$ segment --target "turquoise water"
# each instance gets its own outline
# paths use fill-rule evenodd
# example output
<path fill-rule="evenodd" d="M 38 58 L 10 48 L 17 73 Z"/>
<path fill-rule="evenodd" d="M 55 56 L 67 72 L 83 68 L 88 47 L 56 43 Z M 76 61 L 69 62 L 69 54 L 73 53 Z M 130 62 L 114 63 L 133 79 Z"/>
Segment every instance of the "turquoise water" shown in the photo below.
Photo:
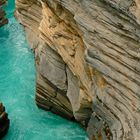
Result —
<path fill-rule="evenodd" d="M 8 134 L 2 140 L 83 140 L 88 139 L 83 129 L 80 128 L 77 124 L 70 122 L 55 115 L 49 112 L 44 111 L 37 108 L 35 104 L 35 74 L 34 57 L 26 41 L 24 33 L 22 28 L 17 22 L 13 16 L 14 8 L 14 0 L 9 0 L 9 5 L 6 7 L 7 15 L 9 19 L 9 24 L 0 29 L 0 99 L 4 104 L 9 115 L 10 121 L 10 128 Z"/>

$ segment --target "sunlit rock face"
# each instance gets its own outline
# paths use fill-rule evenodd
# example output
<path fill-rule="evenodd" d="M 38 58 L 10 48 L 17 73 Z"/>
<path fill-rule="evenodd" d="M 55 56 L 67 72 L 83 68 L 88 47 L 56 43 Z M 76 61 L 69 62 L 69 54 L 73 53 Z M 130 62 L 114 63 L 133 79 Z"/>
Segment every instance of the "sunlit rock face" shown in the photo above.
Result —
<path fill-rule="evenodd" d="M 0 0 L 0 27 L 1 27 L 6 24 L 8 23 L 8 19 L 6 18 L 6 14 L 4 10 L 2 9 L 5 4 L 6 4 L 7 0 Z"/>
<path fill-rule="evenodd" d="M 36 65 L 37 69 L 36 88 L 36 102 L 38 106 L 44 109 L 49 110 L 62 116 L 67 118 L 76 120 L 88 129 L 87 131 L 91 140 L 97 139 L 106 140 L 139 140 L 140 136 L 140 110 L 139 112 L 140 104 L 140 24 L 140 2 L 137 0 L 85 0 L 44 0 L 40 1 L 34 0 L 16 0 L 16 16 L 25 29 L 29 43 L 35 54 Z"/>
<path fill-rule="evenodd" d="M 8 131 L 10 122 L 8 118 L 8 114 L 5 112 L 5 108 L 1 102 L 0 105 L 0 139 L 4 136 L 5 136 Z"/>

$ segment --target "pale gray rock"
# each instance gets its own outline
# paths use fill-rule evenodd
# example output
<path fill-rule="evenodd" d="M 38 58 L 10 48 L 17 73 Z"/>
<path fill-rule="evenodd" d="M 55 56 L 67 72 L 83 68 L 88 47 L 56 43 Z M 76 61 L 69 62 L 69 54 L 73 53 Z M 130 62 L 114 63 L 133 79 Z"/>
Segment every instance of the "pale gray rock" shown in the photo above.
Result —
<path fill-rule="evenodd" d="M 38 106 L 48 109 L 56 113 L 61 112 L 60 114 L 64 116 L 74 117 L 80 123 L 85 126 L 88 123 L 87 131 L 91 140 L 139 140 L 140 136 L 140 84 L 140 6 L 140 2 L 137 0 L 45 0 L 41 1 L 33 0 L 16 0 L 17 9 L 16 11 L 16 15 L 18 19 L 25 27 L 27 33 L 27 37 L 35 54 L 37 70 L 37 98 L 36 98 Z"/>

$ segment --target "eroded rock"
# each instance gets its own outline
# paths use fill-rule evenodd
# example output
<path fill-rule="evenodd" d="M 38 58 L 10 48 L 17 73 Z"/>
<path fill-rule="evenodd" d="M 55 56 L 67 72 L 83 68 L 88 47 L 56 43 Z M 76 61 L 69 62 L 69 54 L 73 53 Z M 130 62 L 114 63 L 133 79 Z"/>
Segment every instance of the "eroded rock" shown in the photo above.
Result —
<path fill-rule="evenodd" d="M 5 136 L 8 131 L 10 122 L 8 118 L 8 114 L 5 112 L 5 108 L 1 102 L 0 105 L 0 139 L 4 136 Z"/>
<path fill-rule="evenodd" d="M 6 24 L 8 23 L 8 19 L 6 18 L 6 14 L 4 10 L 1 8 L 6 4 L 7 0 L 0 0 L 0 27 L 1 27 Z"/>
<path fill-rule="evenodd" d="M 140 22 L 139 18 L 140 8 L 140 4 L 138 0 L 80 0 L 82 1 L 74 0 L 30 0 L 16 0 L 16 16 L 20 22 L 24 25 L 30 45 L 35 53 L 35 57 L 37 70 L 37 84 L 36 101 L 38 106 L 69 118 L 75 118 L 78 122 L 87 127 L 87 131 L 91 140 L 95 139 L 112 140 L 139 140 L 140 136 L 140 114 L 139 110 L 140 104 L 140 41 Z"/>

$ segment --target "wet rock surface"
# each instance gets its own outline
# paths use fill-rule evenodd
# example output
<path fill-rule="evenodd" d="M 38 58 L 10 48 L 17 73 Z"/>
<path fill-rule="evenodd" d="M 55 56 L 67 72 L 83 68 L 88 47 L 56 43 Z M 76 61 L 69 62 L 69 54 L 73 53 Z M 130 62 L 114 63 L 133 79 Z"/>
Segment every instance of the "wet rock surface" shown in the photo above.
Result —
<path fill-rule="evenodd" d="M 6 24 L 8 23 L 8 19 L 6 18 L 6 14 L 4 10 L 3 11 L 3 7 L 7 2 L 7 0 L 0 0 L 0 27 L 1 27 Z"/>
<path fill-rule="evenodd" d="M 10 122 L 8 118 L 8 114 L 5 112 L 5 108 L 1 102 L 0 104 L 0 139 L 5 136 L 8 131 Z"/>
<path fill-rule="evenodd" d="M 36 65 L 37 69 L 36 92 L 36 101 L 38 106 L 56 113 L 68 118 L 74 118 L 81 124 L 86 127 L 90 139 L 115 140 L 139 140 L 140 136 L 140 114 L 139 110 L 140 104 L 140 34 L 140 21 L 139 17 L 140 11 L 140 4 L 138 0 L 112 0 L 81 0 L 83 1 L 73 0 L 70 1 L 66 0 L 45 0 L 41 1 L 33 0 L 16 0 L 16 16 L 20 22 L 24 25 L 30 45 L 35 54 Z"/>

